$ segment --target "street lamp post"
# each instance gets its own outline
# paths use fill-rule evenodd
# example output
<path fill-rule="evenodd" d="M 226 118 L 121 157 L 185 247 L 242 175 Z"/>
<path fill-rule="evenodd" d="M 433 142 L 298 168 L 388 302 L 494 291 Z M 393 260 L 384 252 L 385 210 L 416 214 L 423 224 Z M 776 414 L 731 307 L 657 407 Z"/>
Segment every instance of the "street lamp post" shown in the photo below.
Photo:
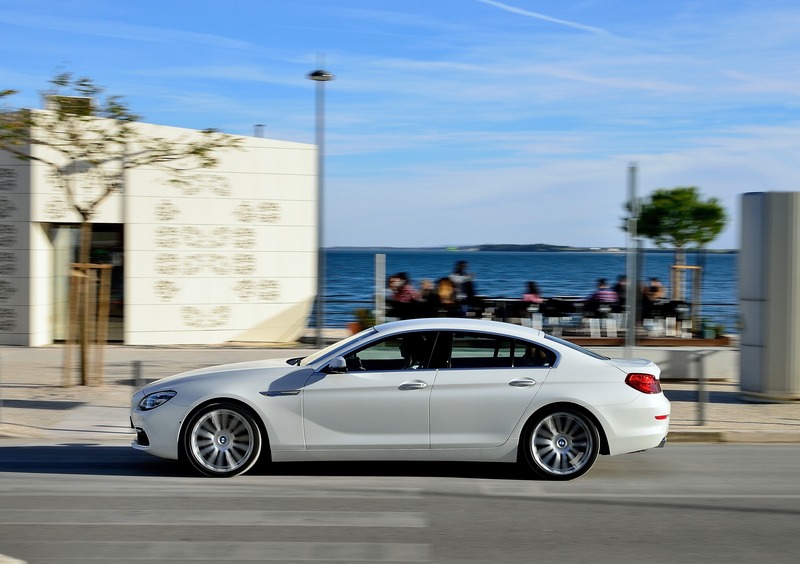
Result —
<path fill-rule="evenodd" d="M 628 198 L 629 216 L 627 220 L 627 235 L 628 239 L 627 262 L 627 286 L 625 299 L 627 310 L 627 322 L 625 344 L 625 358 L 631 358 L 636 344 L 636 331 L 637 325 L 639 276 L 637 227 L 640 210 L 637 192 L 637 180 L 638 164 L 630 163 L 628 170 Z"/>
<path fill-rule="evenodd" d="M 317 171 L 317 243 L 318 261 L 317 284 L 316 315 L 316 345 L 321 348 L 324 344 L 323 333 L 325 313 L 325 256 L 323 231 L 324 193 L 324 83 L 334 79 L 334 75 L 322 69 L 318 69 L 308 74 L 308 78 L 316 82 L 316 141 L 318 154 Z"/>

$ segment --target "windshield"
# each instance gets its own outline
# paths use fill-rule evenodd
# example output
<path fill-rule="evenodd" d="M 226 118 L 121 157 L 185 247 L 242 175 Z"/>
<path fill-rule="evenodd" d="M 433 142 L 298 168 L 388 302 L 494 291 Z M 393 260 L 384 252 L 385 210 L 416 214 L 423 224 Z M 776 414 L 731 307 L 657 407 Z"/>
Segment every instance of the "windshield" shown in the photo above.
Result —
<path fill-rule="evenodd" d="M 373 327 L 370 327 L 343 340 L 337 342 L 319 351 L 300 360 L 298 364 L 300 366 L 306 366 L 315 362 L 339 350 L 344 348 L 352 343 L 360 341 L 369 337 L 378 331 Z"/>
<path fill-rule="evenodd" d="M 549 334 L 545 334 L 545 339 L 553 341 L 559 344 L 592 357 L 601 360 L 609 360 L 609 357 L 604 356 L 593 352 L 573 343 L 563 339 L 554 336 Z"/>

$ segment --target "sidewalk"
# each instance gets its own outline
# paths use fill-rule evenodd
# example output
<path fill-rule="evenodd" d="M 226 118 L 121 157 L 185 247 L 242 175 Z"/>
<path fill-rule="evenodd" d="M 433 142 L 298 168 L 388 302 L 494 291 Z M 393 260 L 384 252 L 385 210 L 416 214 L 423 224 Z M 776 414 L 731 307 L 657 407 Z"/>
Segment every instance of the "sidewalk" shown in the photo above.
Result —
<path fill-rule="evenodd" d="M 277 348 L 258 346 L 195 347 L 140 347 L 113 345 L 106 347 L 104 385 L 98 387 L 62 386 L 63 346 L 35 348 L 0 346 L 0 437 L 34 438 L 58 441 L 91 440 L 117 440 L 128 442 L 133 438 L 128 417 L 130 397 L 135 390 L 133 365 L 135 361 L 141 362 L 141 377 L 150 381 L 188 370 L 225 363 L 271 358 L 304 356 L 314 351 L 301 345 L 296 348 Z M 669 442 L 699 442 L 800 443 L 800 403 L 750 403 L 740 396 L 737 382 L 710 382 L 706 387 L 708 402 L 701 405 L 705 424 L 700 424 L 701 411 L 695 382 L 664 381 L 662 385 L 672 406 Z"/>

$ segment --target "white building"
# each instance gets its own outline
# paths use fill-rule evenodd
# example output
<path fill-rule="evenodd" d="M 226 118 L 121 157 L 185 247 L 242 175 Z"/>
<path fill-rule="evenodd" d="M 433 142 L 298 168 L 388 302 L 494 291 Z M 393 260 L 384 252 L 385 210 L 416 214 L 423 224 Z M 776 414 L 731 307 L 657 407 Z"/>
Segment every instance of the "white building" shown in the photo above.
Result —
<path fill-rule="evenodd" d="M 94 217 L 92 261 L 113 263 L 111 338 L 131 345 L 214 344 L 232 341 L 291 342 L 303 335 L 316 293 L 316 146 L 252 137 L 241 137 L 241 149 L 221 151 L 218 168 L 194 171 L 187 186 L 174 185 L 166 172 L 155 168 L 127 170 L 123 190 L 102 201 Z M 47 166 L 0 152 L 0 345 L 43 346 L 66 338 L 68 273 L 77 256 L 80 215 L 68 205 L 63 188 L 51 179 Z M 174 139 L 200 134 L 191 130 L 137 123 L 145 135 Z M 79 173 L 79 195 L 91 200 L 97 189 L 90 170 Z"/>

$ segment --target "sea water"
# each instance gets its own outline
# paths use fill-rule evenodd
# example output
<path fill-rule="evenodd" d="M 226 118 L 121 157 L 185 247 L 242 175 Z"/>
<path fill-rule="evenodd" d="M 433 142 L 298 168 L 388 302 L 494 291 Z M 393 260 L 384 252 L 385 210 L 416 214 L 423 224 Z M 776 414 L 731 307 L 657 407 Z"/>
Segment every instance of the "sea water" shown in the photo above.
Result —
<path fill-rule="evenodd" d="M 612 286 L 618 277 L 626 273 L 626 252 L 506 252 L 382 249 L 328 249 L 326 253 L 326 277 L 325 284 L 326 306 L 325 327 L 344 327 L 354 319 L 353 310 L 360 307 L 373 308 L 376 289 L 376 254 L 385 255 L 386 276 L 398 272 L 405 272 L 417 288 L 423 279 L 435 281 L 450 274 L 457 260 L 465 260 L 468 264 L 468 271 L 474 274 L 477 294 L 497 298 L 521 298 L 529 281 L 535 281 L 543 297 L 562 296 L 586 297 L 593 292 L 599 278 L 606 278 Z M 737 253 L 697 253 L 689 252 L 686 264 L 702 267 L 702 317 L 724 325 L 727 331 L 736 332 L 738 323 L 738 288 Z M 642 252 L 639 257 L 640 280 L 647 281 L 654 276 L 665 286 L 669 288 L 674 254 L 666 252 Z M 687 274 L 686 285 L 688 299 L 691 300 L 692 274 Z"/>

